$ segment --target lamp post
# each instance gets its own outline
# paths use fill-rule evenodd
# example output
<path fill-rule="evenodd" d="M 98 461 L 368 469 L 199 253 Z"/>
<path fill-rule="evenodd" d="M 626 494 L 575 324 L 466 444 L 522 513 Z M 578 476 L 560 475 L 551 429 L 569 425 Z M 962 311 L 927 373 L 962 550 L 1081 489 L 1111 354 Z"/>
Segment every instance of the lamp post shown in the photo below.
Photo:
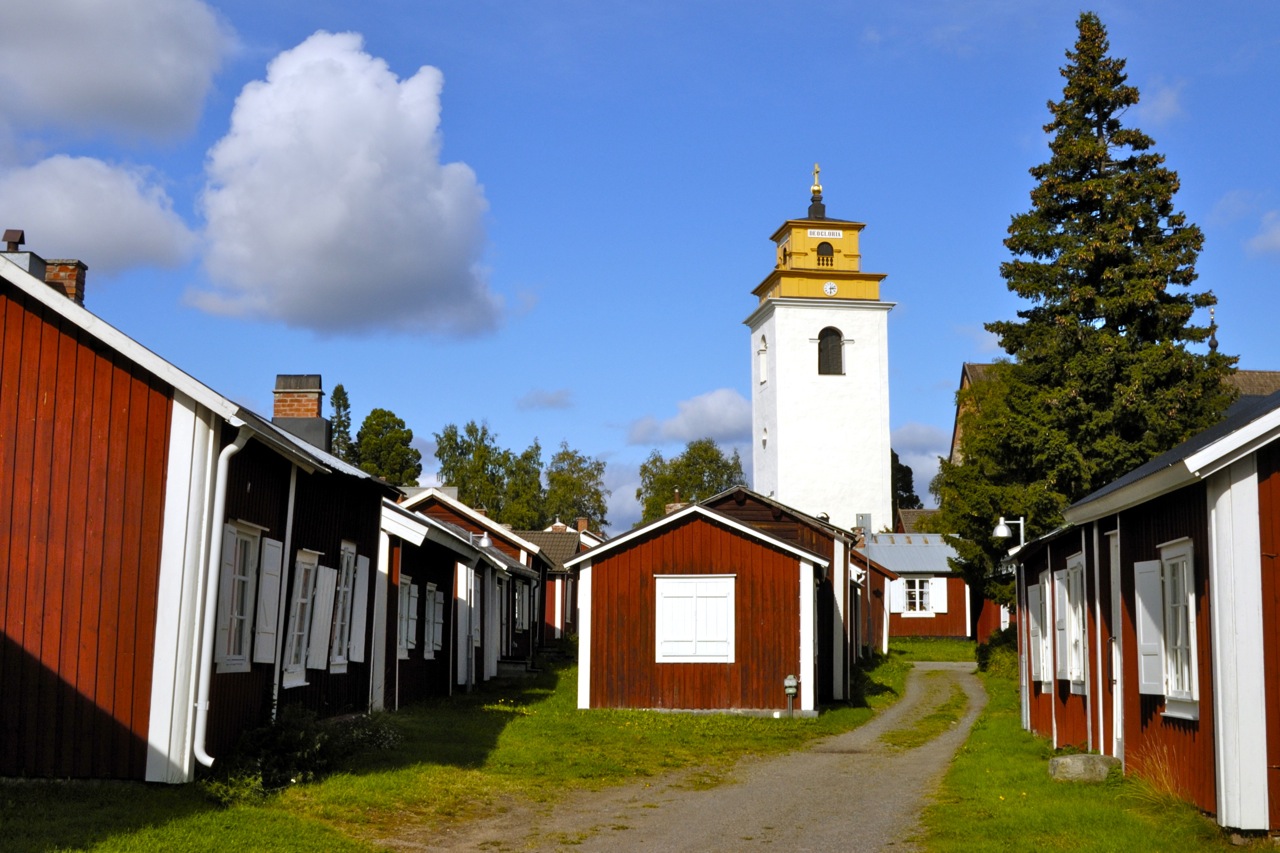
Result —
<path fill-rule="evenodd" d="M 1020 517 L 1016 520 L 1007 520 L 1001 515 L 992 535 L 996 538 L 1003 539 L 1011 536 L 1010 524 L 1017 524 L 1019 527 L 1019 547 L 1025 546 L 1025 517 Z"/>

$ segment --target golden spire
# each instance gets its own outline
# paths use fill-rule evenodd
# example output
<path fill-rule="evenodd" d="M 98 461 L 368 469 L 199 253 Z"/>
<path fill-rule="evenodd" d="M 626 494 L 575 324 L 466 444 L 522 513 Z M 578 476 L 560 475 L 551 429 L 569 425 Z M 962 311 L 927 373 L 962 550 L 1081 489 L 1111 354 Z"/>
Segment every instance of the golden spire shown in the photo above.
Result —
<path fill-rule="evenodd" d="M 813 170 L 813 183 L 811 190 L 814 201 L 820 200 L 822 196 L 822 187 L 819 180 L 820 172 L 820 166 L 815 162 Z"/>

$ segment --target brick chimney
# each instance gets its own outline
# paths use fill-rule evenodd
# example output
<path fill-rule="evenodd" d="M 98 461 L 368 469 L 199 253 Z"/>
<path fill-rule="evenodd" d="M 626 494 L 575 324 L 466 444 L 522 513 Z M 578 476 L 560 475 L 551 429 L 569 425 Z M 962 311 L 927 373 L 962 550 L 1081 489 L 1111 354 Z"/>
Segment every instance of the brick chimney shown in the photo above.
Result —
<path fill-rule="evenodd" d="M 80 305 L 84 304 L 85 283 L 87 267 L 83 262 L 73 259 L 46 260 L 45 282 Z"/>
<path fill-rule="evenodd" d="M 277 376 L 274 392 L 274 404 L 272 422 L 309 443 L 326 451 L 331 449 L 330 425 L 328 420 L 322 417 L 322 402 L 324 394 L 322 387 L 322 377 L 317 374 L 282 374 Z"/>
<path fill-rule="evenodd" d="M 576 520 L 576 528 L 579 533 L 587 531 L 589 527 L 589 519 L 585 517 L 578 517 Z"/>
<path fill-rule="evenodd" d="M 25 232 L 21 229 L 6 229 L 3 233 L 4 255 L 33 276 L 44 281 L 56 290 L 80 305 L 84 304 L 85 281 L 87 266 L 80 261 L 71 259 L 45 260 L 35 253 L 21 250 L 21 246 L 25 243 Z"/>

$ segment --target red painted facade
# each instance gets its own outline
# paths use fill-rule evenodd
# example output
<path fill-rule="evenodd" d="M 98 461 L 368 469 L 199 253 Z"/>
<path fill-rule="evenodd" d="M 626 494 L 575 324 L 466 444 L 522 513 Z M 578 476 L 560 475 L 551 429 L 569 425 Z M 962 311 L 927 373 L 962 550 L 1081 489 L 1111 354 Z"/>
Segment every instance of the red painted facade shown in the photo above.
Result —
<path fill-rule="evenodd" d="M 801 671 L 800 564 L 797 556 L 699 515 L 690 515 L 599 555 L 590 565 L 590 707 L 693 709 L 774 709 L 786 707 L 783 678 Z M 655 575 L 733 574 L 734 578 L 735 655 L 732 663 L 655 663 Z"/>
<path fill-rule="evenodd" d="M 0 586 L 0 681 L 8 698 L 0 703 L 0 775 L 142 778 L 146 757 L 153 646 L 171 391 L 0 278 L 0 546 L 0 560 L 6 567 Z"/>

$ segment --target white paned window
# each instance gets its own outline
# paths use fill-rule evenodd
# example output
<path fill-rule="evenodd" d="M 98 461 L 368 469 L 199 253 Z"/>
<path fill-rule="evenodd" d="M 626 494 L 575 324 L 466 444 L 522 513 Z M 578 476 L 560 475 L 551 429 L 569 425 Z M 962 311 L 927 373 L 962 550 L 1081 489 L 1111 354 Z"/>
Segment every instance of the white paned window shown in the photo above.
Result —
<path fill-rule="evenodd" d="M 436 651 L 441 650 L 443 645 L 444 593 L 437 588 L 436 584 L 428 583 L 425 588 L 423 644 L 423 657 L 427 659 L 434 659 Z"/>
<path fill-rule="evenodd" d="M 1038 682 L 1043 680 L 1043 670 L 1044 662 L 1042 654 L 1042 638 L 1044 631 L 1044 615 L 1042 605 L 1043 589 L 1040 584 L 1029 584 L 1027 588 L 1028 640 L 1028 654 L 1030 666 L 1030 677 L 1032 681 Z"/>
<path fill-rule="evenodd" d="M 310 551 L 299 551 L 295 560 L 293 590 L 290 600 L 285 652 L 283 686 L 288 687 L 306 684 L 305 670 L 308 645 L 308 639 L 310 635 L 319 553 Z"/>
<path fill-rule="evenodd" d="M 904 578 L 904 612 L 931 612 L 930 600 L 931 578 Z"/>
<path fill-rule="evenodd" d="M 258 575 L 259 531 L 229 524 L 224 527 L 220 576 L 220 584 L 215 658 L 218 672 L 247 672 L 251 669 L 250 656 L 252 645 Z"/>
<path fill-rule="evenodd" d="M 348 661 L 350 644 L 356 568 L 356 547 L 354 543 L 344 540 L 341 545 L 335 590 L 333 613 L 331 627 L 330 670 L 334 672 L 345 672 Z"/>
<path fill-rule="evenodd" d="M 947 577 L 903 577 L 890 581 L 889 587 L 890 599 L 890 612 L 913 618 L 930 618 L 938 614 L 947 612 Z"/>
<path fill-rule="evenodd" d="M 1073 691 L 1083 691 L 1085 679 L 1085 651 L 1084 560 L 1083 554 L 1076 554 L 1068 559 L 1067 568 L 1054 573 L 1057 661 L 1056 675 L 1059 679 L 1071 681 Z"/>
<path fill-rule="evenodd" d="M 1165 696 L 1165 715 L 1193 719 L 1198 718 L 1198 683 L 1195 603 L 1195 581 L 1192 543 L 1188 538 L 1161 545 L 1160 559 L 1135 563 L 1135 594 L 1138 612 L 1137 629 L 1140 693 Z"/>
<path fill-rule="evenodd" d="M 660 663 L 684 662 L 731 663 L 735 661 L 735 576 L 728 575 L 655 576 L 656 610 L 655 617 L 656 661 Z"/>

